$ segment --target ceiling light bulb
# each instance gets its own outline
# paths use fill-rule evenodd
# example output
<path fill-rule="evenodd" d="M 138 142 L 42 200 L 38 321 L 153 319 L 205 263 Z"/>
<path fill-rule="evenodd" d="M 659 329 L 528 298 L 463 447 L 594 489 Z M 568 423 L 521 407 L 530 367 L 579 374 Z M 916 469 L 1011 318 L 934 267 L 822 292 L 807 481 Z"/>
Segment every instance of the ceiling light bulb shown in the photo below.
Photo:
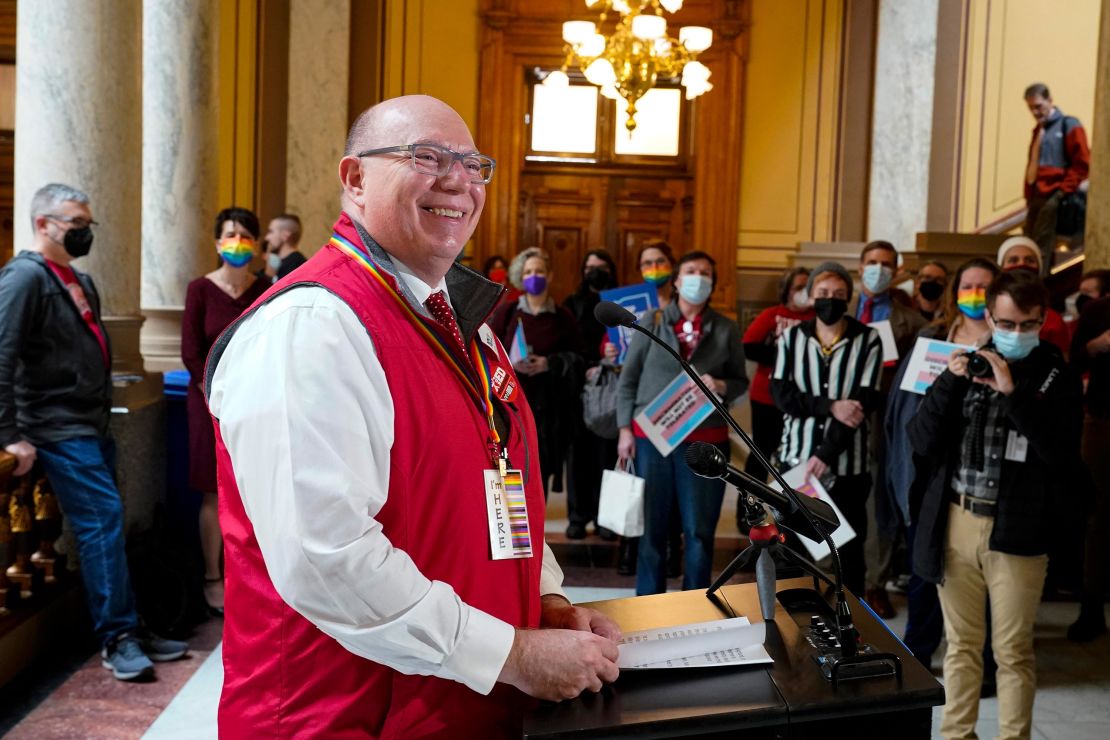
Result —
<path fill-rule="evenodd" d="M 584 21 L 568 21 L 563 23 L 562 28 L 562 37 L 565 42 L 572 45 L 578 45 L 585 41 L 597 31 L 594 22 Z"/>
<path fill-rule="evenodd" d="M 604 52 L 606 44 L 606 39 L 601 33 L 594 33 L 587 38 L 578 46 L 577 53 L 582 57 L 590 58 L 599 56 Z"/>
<path fill-rule="evenodd" d="M 561 70 L 556 70 L 549 73 L 542 84 L 547 87 L 567 87 L 569 84 L 569 78 L 567 74 Z"/>
<path fill-rule="evenodd" d="M 627 0 L 612 0 L 612 8 L 617 11 L 622 15 L 626 15 L 630 13 L 630 7 Z"/>
<path fill-rule="evenodd" d="M 663 17 L 655 15 L 638 15 L 632 18 L 631 28 L 633 36 L 646 41 L 649 41 L 665 37 L 666 31 L 666 21 Z"/>
<path fill-rule="evenodd" d="M 684 85 L 691 81 L 706 81 L 712 73 L 705 65 L 698 61 L 691 61 L 684 65 L 681 78 Z"/>
<path fill-rule="evenodd" d="M 668 13 L 676 13 L 683 7 L 683 0 L 660 0 L 660 4 Z"/>
<path fill-rule="evenodd" d="M 680 29 L 679 36 L 680 41 L 688 51 L 696 53 L 703 51 L 711 46 L 713 33 L 710 28 L 698 26 L 685 26 Z"/>
<path fill-rule="evenodd" d="M 584 74 L 587 80 L 592 84 L 602 87 L 606 85 L 615 83 L 616 79 L 616 75 L 611 63 L 606 59 L 602 57 L 596 59 L 584 70 Z"/>

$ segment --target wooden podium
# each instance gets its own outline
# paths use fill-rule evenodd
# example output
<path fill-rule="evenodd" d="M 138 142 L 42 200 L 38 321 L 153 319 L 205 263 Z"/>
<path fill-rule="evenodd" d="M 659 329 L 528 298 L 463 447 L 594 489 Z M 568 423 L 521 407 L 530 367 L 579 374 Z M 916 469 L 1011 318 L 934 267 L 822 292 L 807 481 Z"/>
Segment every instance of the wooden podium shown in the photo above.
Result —
<path fill-rule="evenodd" d="M 944 703 L 943 688 L 873 613 L 855 598 L 849 596 L 853 619 L 863 641 L 902 658 L 902 678 L 876 677 L 839 682 L 835 686 L 824 678 L 806 636 L 812 615 L 832 616 L 827 602 L 814 589 L 810 577 L 778 581 L 779 598 L 774 623 L 767 626 L 766 649 L 775 662 L 770 665 L 623 672 L 618 680 L 598 694 L 586 694 L 571 702 L 541 703 L 524 717 L 525 738 L 675 737 L 784 738 L 930 738 L 932 707 Z M 754 583 L 722 587 L 716 605 L 700 590 L 597 602 L 588 605 L 611 616 L 623 630 L 631 631 L 743 616 L 753 623 L 762 621 Z"/>

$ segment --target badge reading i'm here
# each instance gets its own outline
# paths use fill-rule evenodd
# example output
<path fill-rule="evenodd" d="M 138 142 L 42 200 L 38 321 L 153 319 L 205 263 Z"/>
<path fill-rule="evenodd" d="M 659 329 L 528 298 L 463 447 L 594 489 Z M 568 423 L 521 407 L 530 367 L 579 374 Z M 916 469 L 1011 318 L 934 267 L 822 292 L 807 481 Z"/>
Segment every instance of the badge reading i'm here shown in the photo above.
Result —
<path fill-rule="evenodd" d="M 492 559 L 496 560 L 533 557 L 523 479 L 520 470 L 507 470 L 503 480 L 499 471 L 486 469 L 484 473 L 486 499 Z"/>

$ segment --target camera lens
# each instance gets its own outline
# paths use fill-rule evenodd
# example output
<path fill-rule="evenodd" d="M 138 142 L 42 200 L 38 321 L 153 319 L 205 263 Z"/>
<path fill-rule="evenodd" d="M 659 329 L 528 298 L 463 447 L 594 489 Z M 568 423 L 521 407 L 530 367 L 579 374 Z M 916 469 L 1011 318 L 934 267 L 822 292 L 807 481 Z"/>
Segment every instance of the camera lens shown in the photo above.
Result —
<path fill-rule="evenodd" d="M 968 374 L 972 377 L 984 378 L 992 375 L 992 369 L 990 363 L 981 354 L 970 352 L 967 355 L 968 361 L 967 368 Z"/>

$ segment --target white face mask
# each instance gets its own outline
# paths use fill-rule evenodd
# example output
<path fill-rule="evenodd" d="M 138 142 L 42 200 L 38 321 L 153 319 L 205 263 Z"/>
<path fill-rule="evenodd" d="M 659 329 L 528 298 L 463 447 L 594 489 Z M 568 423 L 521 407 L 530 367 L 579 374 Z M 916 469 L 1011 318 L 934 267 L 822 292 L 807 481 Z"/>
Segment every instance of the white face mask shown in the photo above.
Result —
<path fill-rule="evenodd" d="M 281 257 L 276 253 L 271 252 L 267 256 L 267 261 L 268 265 L 271 269 L 275 270 L 279 269 L 282 262 Z"/>
<path fill-rule="evenodd" d="M 808 292 L 803 288 L 794 292 L 791 297 L 791 300 L 794 307 L 803 309 L 809 307 L 810 302 Z"/>
<path fill-rule="evenodd" d="M 679 284 L 679 294 L 688 302 L 695 305 L 700 305 L 705 303 L 708 299 L 712 290 L 712 279 L 703 275 L 686 274 L 681 276 Z"/>
<path fill-rule="evenodd" d="M 877 264 L 871 264 L 864 267 L 862 273 L 862 282 L 867 289 L 873 294 L 877 294 L 885 292 L 890 286 L 894 274 L 892 269 L 883 265 Z"/>

